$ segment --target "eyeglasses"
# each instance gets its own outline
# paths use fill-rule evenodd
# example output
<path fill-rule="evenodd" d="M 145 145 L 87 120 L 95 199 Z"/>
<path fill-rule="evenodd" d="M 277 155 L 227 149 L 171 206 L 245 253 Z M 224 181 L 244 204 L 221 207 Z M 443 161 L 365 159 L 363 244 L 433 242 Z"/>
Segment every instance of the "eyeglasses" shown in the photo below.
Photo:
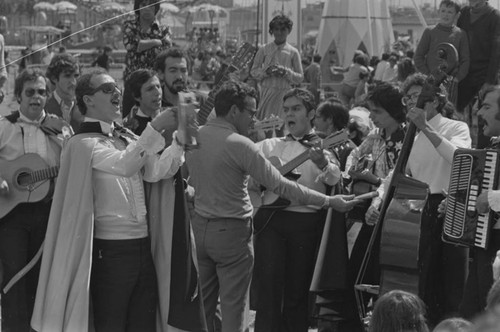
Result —
<path fill-rule="evenodd" d="M 112 94 L 113 92 L 117 92 L 120 94 L 122 93 L 118 86 L 113 82 L 107 82 L 109 83 L 104 83 L 99 86 L 91 91 L 88 95 L 93 95 L 100 91 L 101 91 L 105 94 Z"/>
<path fill-rule="evenodd" d="M 26 89 L 24 92 L 27 97 L 33 97 L 36 91 L 40 96 L 46 96 L 47 92 L 47 90 L 45 89 Z"/>
<path fill-rule="evenodd" d="M 421 93 L 413 93 L 415 94 L 407 95 L 403 96 L 402 101 L 403 105 L 407 106 L 411 103 L 416 103 L 420 94 Z"/>
<path fill-rule="evenodd" d="M 257 111 L 252 109 L 244 108 L 244 112 L 245 111 L 249 114 L 251 118 L 255 118 L 257 115 Z"/>

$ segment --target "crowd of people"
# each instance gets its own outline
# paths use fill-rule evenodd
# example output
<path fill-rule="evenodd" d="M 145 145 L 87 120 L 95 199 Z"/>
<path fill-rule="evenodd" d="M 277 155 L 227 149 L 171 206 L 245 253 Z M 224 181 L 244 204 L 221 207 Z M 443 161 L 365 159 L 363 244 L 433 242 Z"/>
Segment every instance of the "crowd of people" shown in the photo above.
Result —
<path fill-rule="evenodd" d="M 188 84 L 195 74 L 188 52 L 172 45 L 169 29 L 154 20 L 160 5 L 152 0 L 135 0 L 136 19 L 125 23 L 124 36 L 127 52 L 123 90 L 105 68 L 110 62 L 108 52 L 83 74 L 78 60 L 68 53 L 54 54 L 45 72 L 35 68 L 24 69 L 15 80 L 14 94 L 19 107 L 0 119 L 0 270 L 2 331 L 193 331 L 226 332 L 249 331 L 250 310 L 255 310 L 255 332 L 287 331 L 354 332 L 498 331 L 500 324 L 500 222 L 492 222 L 488 248 L 459 246 L 442 240 L 444 216 L 449 208 L 447 194 L 456 150 L 469 148 L 498 150 L 500 131 L 500 13 L 483 0 L 471 0 L 463 8 L 455 0 L 441 0 L 438 25 L 425 30 L 414 54 L 383 54 L 380 61 L 357 50 L 336 96 L 325 99 L 321 86 L 320 55 L 303 62 L 299 51 L 286 41 L 294 25 L 286 15 L 277 15 L 268 24 L 274 40 L 257 50 L 249 71 L 253 85 L 243 82 L 240 75 L 220 75 L 221 82 L 207 97 Z M 475 214 L 494 214 L 500 211 L 500 189 L 482 189 L 475 202 Z M 443 68 L 436 54 L 442 42 L 450 43 L 458 51 L 447 60 L 457 62 L 443 84 L 433 85 Z M 476 107 L 481 127 L 476 137 L 464 115 L 465 109 Z M 424 192 L 425 199 L 392 198 L 404 174 L 407 195 Z M 214 74 L 220 74 L 225 54 L 201 54 L 199 66 L 210 56 L 221 57 L 210 66 Z M 421 212 L 417 225 L 407 226 L 405 217 Z M 0 92 L 5 81 L 4 64 L 0 56 Z M 206 121 L 195 108 L 208 108 L 210 115 Z M 399 212 L 386 213 L 395 204 Z M 420 235 L 412 245 L 416 227 Z"/>

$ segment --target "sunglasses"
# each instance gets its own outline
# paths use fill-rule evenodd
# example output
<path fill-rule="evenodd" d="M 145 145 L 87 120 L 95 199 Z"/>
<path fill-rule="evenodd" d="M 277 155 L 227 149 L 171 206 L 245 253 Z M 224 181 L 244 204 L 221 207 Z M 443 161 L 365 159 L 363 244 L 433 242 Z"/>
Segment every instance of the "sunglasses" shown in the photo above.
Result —
<path fill-rule="evenodd" d="M 104 93 L 105 94 L 111 94 L 115 92 L 117 92 L 120 94 L 122 93 L 119 87 L 113 82 L 107 82 L 109 83 L 104 83 L 99 86 L 91 91 L 88 95 L 93 95 L 100 91 Z"/>
<path fill-rule="evenodd" d="M 36 92 L 41 96 L 46 96 L 47 92 L 47 90 L 45 89 L 26 89 L 24 92 L 27 97 L 33 97 Z"/>

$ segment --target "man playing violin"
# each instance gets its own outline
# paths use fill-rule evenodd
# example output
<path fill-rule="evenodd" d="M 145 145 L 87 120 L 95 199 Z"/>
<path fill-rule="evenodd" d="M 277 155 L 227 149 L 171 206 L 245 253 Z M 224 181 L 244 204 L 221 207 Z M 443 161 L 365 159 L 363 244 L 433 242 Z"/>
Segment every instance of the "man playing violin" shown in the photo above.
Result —
<path fill-rule="evenodd" d="M 278 210 L 267 220 L 259 220 L 256 214 L 256 223 L 265 225 L 261 228 L 256 225 L 255 248 L 255 263 L 252 290 L 252 295 L 256 297 L 256 311 L 255 331 L 308 331 L 308 294 L 315 262 L 315 256 L 325 219 L 321 206 L 304 205 L 293 199 L 289 206 Z M 265 158 L 278 158 L 285 164 L 309 149 L 309 159 L 295 169 L 300 175 L 297 182 L 318 192 L 327 193 L 341 178 L 339 163 L 330 152 L 317 145 L 320 141 L 312 127 L 312 122 L 315 116 L 316 102 L 312 93 L 304 89 L 293 89 L 284 94 L 283 101 L 283 112 L 285 125 L 290 134 L 285 137 L 265 139 L 257 144 Z"/>
<path fill-rule="evenodd" d="M 403 88 L 408 115 L 408 119 L 413 122 L 420 131 L 416 136 L 406 166 L 406 174 L 429 185 L 430 194 L 428 199 L 429 207 L 429 218 L 422 218 L 423 228 L 428 231 L 428 236 L 424 240 L 424 252 L 421 258 L 423 262 L 423 267 L 421 284 L 423 289 L 423 299 L 428 307 L 429 321 L 433 325 L 439 322 L 445 315 L 457 315 L 465 283 L 467 267 L 467 250 L 442 242 L 441 238 L 443 219 L 438 217 L 438 207 L 443 198 L 442 190 L 448 188 L 454 151 L 458 148 L 471 148 L 471 139 L 469 129 L 466 123 L 448 118 L 454 111 L 453 105 L 447 100 L 446 95 L 442 90 L 426 95 L 425 106 L 421 108 L 416 107 L 418 98 L 426 83 L 426 76 L 422 74 L 416 74 L 409 77 L 404 83 Z M 375 208 L 369 208 L 366 217 L 367 222 L 378 222 L 379 211 Z M 379 197 L 384 197 L 386 186 L 390 181 L 391 174 L 383 182 L 379 189 Z"/>

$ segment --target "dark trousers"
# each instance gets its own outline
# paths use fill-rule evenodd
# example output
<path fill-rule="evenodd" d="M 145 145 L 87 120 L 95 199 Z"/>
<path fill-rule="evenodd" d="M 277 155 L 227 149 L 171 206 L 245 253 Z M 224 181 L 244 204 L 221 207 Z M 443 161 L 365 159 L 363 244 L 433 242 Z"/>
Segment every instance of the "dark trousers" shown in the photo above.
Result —
<path fill-rule="evenodd" d="M 94 240 L 92 269 L 91 276 L 91 291 L 95 328 L 96 332 L 131 331 L 156 331 L 156 312 L 158 297 L 157 279 L 152 257 L 149 237 L 140 239 L 122 240 Z"/>
<path fill-rule="evenodd" d="M 19 205 L 8 214 L 0 220 L 0 260 L 3 266 L 3 279 L 2 288 L 9 282 L 12 277 L 24 267 L 34 256 L 39 249 L 44 239 L 50 210 L 50 203 L 39 202 L 37 203 L 24 203 Z M 7 294 L 2 294 L 1 302 L 2 314 L 2 332 L 11 331 L 15 332 L 30 331 L 30 322 L 33 309 L 38 281 L 40 261 L 33 269 L 13 286 Z"/>
<path fill-rule="evenodd" d="M 463 116 L 465 109 L 474 99 L 477 95 L 481 88 L 484 82 L 482 83 L 476 80 L 472 81 L 467 77 L 459 82 L 458 86 L 457 105 L 457 111 Z M 477 148 L 484 148 L 490 144 L 489 137 L 484 136 L 482 126 L 479 122 L 478 124 L 477 133 Z"/>
<path fill-rule="evenodd" d="M 484 249 L 474 247 L 470 249 L 469 266 L 469 272 L 462 302 L 460 308 L 460 315 L 468 319 L 471 319 L 485 309 L 487 295 L 494 281 L 492 270 L 492 264 L 496 256 L 497 250 L 500 250 L 500 230 L 492 230 L 488 249 L 484 250 Z"/>
<path fill-rule="evenodd" d="M 466 248 L 444 243 L 441 238 L 443 223 L 443 218 L 438 218 L 437 207 L 445 196 L 438 194 L 434 194 L 429 197 L 430 217 L 424 221 L 423 229 L 427 230 L 423 236 L 423 255 L 422 259 L 424 263 L 423 268 L 421 282 L 421 287 L 423 290 L 423 300 L 427 306 L 428 320 L 431 326 L 435 325 L 440 321 L 445 318 L 458 315 L 460 302 L 461 302 L 467 274 L 467 263 L 468 249 Z"/>
<path fill-rule="evenodd" d="M 316 253 L 325 216 L 321 213 L 302 213 L 283 211 L 278 211 L 263 230 L 255 236 L 254 241 L 255 258 L 254 273 L 254 281 L 252 295 L 256 296 L 256 309 L 255 332 L 308 331 L 308 295 L 314 267 Z"/>

